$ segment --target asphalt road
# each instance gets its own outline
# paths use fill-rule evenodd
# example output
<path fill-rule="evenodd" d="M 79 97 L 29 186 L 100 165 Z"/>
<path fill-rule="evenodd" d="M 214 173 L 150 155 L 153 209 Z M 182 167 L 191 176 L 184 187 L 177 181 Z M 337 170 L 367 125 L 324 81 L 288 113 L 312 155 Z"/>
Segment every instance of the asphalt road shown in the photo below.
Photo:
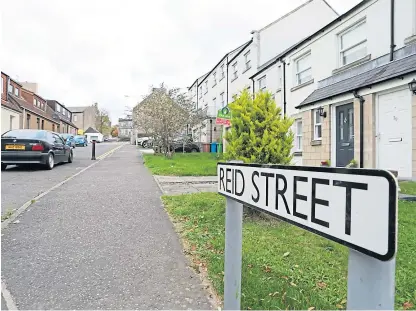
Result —
<path fill-rule="evenodd" d="M 2 259 L 2 277 L 18 309 L 32 310 L 39 309 L 69 309 L 73 310 L 124 309 L 201 309 L 213 309 L 199 278 L 188 266 L 178 237 L 160 200 L 160 191 L 155 181 L 143 164 L 135 146 L 126 145 L 76 177 L 44 196 L 18 217 L 19 222 L 10 224 L 2 233 L 1 253 Z"/>
<path fill-rule="evenodd" d="M 38 167 L 28 168 L 23 168 L 15 166 L 9 167 L 1 173 L 1 212 L 3 216 L 9 210 L 13 210 L 18 208 L 28 201 L 79 171 L 92 163 L 91 156 L 92 148 L 90 143 L 87 147 L 77 147 L 73 149 L 74 153 L 74 158 L 73 163 L 58 164 L 50 171 Z M 122 143 L 114 142 L 96 144 L 96 157 L 97 157 L 120 145 Z"/>

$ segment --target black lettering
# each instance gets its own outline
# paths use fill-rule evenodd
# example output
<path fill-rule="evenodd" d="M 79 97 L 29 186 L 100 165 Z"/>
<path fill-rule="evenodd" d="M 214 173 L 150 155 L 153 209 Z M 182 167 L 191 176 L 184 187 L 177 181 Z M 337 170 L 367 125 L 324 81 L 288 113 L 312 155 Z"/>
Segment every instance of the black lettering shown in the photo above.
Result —
<path fill-rule="evenodd" d="M 237 169 L 235 171 L 235 194 L 238 196 L 242 196 L 243 192 L 244 194 L 245 186 L 245 181 L 244 176 L 241 170 Z M 238 192 L 237 189 L 237 174 L 238 172 L 242 179 L 242 188 L 241 192 Z"/>
<path fill-rule="evenodd" d="M 232 180 L 227 177 L 229 176 L 228 173 L 232 171 L 231 170 L 230 168 L 226 168 L 226 192 L 231 193 L 231 192 L 228 186 L 231 181 Z"/>
<path fill-rule="evenodd" d="M 268 206 L 268 191 L 269 187 L 268 178 L 270 177 L 274 178 L 274 173 L 263 173 L 262 171 L 261 176 L 265 176 L 266 178 L 266 191 L 265 196 L 266 202 L 266 206 Z"/>
<path fill-rule="evenodd" d="M 220 190 L 225 190 L 224 177 L 224 170 L 221 166 L 220 168 Z"/>
<path fill-rule="evenodd" d="M 341 187 L 345 187 L 346 189 L 346 202 L 345 223 L 345 234 L 350 235 L 351 235 L 351 197 L 352 189 L 364 190 L 368 190 L 368 184 L 352 182 L 333 180 L 333 185 L 336 186 Z"/>
<path fill-rule="evenodd" d="M 316 204 L 322 205 L 325 206 L 329 206 L 329 202 L 326 200 L 320 199 L 316 197 L 316 185 L 319 184 L 325 185 L 329 185 L 329 180 L 325 179 L 316 178 L 312 178 L 312 188 L 311 209 L 311 222 L 318 224 L 327 228 L 329 228 L 329 223 L 320 219 L 316 218 Z"/>
<path fill-rule="evenodd" d="M 290 214 L 290 212 L 287 201 L 284 195 L 287 190 L 287 181 L 284 175 L 278 174 L 275 175 L 276 179 L 276 196 L 275 207 L 277 211 L 278 209 L 278 196 L 280 195 L 282 198 L 285 205 L 286 210 L 287 214 L 291 215 Z M 283 180 L 283 189 L 279 190 L 279 179 L 282 180 Z"/>
<path fill-rule="evenodd" d="M 252 199 L 256 204 L 259 201 L 260 197 L 260 193 L 257 185 L 254 180 L 254 176 L 260 177 L 259 176 L 259 172 L 257 171 L 253 171 L 252 176 L 252 183 L 255 188 L 257 193 L 257 197 L 255 198 L 252 194 Z"/>
<path fill-rule="evenodd" d="M 235 184 L 234 180 L 235 182 L 235 170 L 233 169 L 231 170 L 232 174 L 232 182 L 231 180 L 232 184 L 232 194 L 234 194 L 234 190 L 235 190 L 234 188 Z"/>
<path fill-rule="evenodd" d="M 307 197 L 303 195 L 301 195 L 297 193 L 297 183 L 298 181 L 303 182 L 307 182 L 308 180 L 308 178 L 307 177 L 299 176 L 294 176 L 293 193 L 293 215 L 297 217 L 302 219 L 307 220 L 307 215 L 305 215 L 296 211 L 297 204 L 297 200 L 307 201 Z"/>

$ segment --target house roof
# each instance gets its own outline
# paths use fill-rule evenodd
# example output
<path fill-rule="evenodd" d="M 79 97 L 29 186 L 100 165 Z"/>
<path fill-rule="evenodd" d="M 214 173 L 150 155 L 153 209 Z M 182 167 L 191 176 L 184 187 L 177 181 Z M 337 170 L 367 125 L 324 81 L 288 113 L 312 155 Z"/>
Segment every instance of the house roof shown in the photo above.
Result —
<path fill-rule="evenodd" d="M 253 39 L 251 39 L 242 46 L 241 45 L 241 49 L 229 60 L 227 64 L 229 64 L 233 62 L 249 45 L 253 42 Z M 231 51 L 229 54 L 232 53 Z"/>
<path fill-rule="evenodd" d="M 353 12 L 357 10 L 372 0 L 363 0 L 343 14 L 339 16 L 323 27 L 314 33 L 308 36 L 303 39 L 277 55 L 258 68 L 258 71 L 249 78 L 251 79 L 260 74 L 267 69 L 273 65 L 289 53 L 303 45 L 305 43 L 313 39 L 317 35 L 318 35 L 337 23 L 343 20 L 347 16 Z M 333 8 L 328 5 L 331 9 Z"/>
<path fill-rule="evenodd" d="M 301 103 L 294 108 L 301 108 L 315 103 L 322 100 L 338 95 L 360 89 L 361 88 L 370 86 L 384 81 L 402 76 L 416 71 L 416 54 L 412 54 L 412 55 L 393 61 L 357 75 L 318 89 L 314 91 Z"/>
<path fill-rule="evenodd" d="M 85 133 L 101 133 L 99 131 L 91 127 L 90 127 L 85 131 L 83 132 Z"/>
<path fill-rule="evenodd" d="M 1 105 L 13 110 L 17 112 L 20 112 L 21 114 L 22 111 L 19 106 L 19 105 L 11 101 L 7 101 L 2 99 L 1 101 Z"/>
<path fill-rule="evenodd" d="M 60 113 L 55 111 L 56 107 L 56 104 L 58 104 L 64 107 L 64 109 L 69 110 L 61 104 L 56 100 L 47 100 L 47 109 L 50 109 L 53 115 L 55 115 L 63 122 L 75 128 L 78 128 L 75 124 L 71 122 L 69 117 L 65 116 Z"/>
<path fill-rule="evenodd" d="M 36 108 L 31 104 L 27 103 L 23 98 L 18 97 L 11 93 L 9 93 L 9 97 L 10 101 L 17 105 L 21 108 L 29 111 L 36 115 L 40 116 L 52 122 L 59 124 L 59 121 L 54 118 L 52 114 L 44 111 L 40 109 Z"/>
<path fill-rule="evenodd" d="M 69 110 L 74 113 L 80 113 L 85 111 L 88 107 L 89 106 L 86 106 L 82 107 L 65 107 Z"/>

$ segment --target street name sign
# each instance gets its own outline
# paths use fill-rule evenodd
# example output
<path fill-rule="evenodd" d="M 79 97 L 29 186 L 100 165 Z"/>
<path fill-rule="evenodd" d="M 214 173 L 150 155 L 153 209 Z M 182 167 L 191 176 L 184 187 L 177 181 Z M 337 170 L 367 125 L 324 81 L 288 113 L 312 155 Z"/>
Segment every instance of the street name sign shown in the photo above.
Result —
<path fill-rule="evenodd" d="M 359 169 L 295 166 L 248 164 L 235 161 L 217 164 L 218 193 L 227 197 L 225 239 L 224 298 L 224 310 L 240 309 L 241 289 L 242 240 L 243 204 L 271 215 L 306 230 L 343 245 L 349 247 L 348 272 L 347 309 L 385 310 L 394 308 L 395 294 L 395 274 L 397 242 L 397 181 L 389 171 L 374 169 Z"/>

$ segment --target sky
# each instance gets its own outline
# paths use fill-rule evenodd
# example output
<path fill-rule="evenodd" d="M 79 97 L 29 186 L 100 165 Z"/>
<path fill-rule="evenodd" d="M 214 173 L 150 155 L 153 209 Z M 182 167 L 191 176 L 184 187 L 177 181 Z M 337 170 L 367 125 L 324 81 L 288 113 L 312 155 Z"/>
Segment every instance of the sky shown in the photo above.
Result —
<path fill-rule="evenodd" d="M 0 0 L 1 22 L 1 50 L 0 69 L 17 81 L 38 82 L 38 94 L 44 98 L 57 100 L 67 106 L 88 106 L 98 101 L 99 107 L 108 111 L 113 124 L 126 114 L 126 106 L 132 107 L 148 93 L 151 86 L 163 82 L 170 87 L 186 88 L 200 76 L 207 72 L 228 52 L 251 38 L 251 31 L 265 26 L 302 4 L 305 0 L 123 0 Z M 326 0 L 341 15 L 361 0 Z"/>

